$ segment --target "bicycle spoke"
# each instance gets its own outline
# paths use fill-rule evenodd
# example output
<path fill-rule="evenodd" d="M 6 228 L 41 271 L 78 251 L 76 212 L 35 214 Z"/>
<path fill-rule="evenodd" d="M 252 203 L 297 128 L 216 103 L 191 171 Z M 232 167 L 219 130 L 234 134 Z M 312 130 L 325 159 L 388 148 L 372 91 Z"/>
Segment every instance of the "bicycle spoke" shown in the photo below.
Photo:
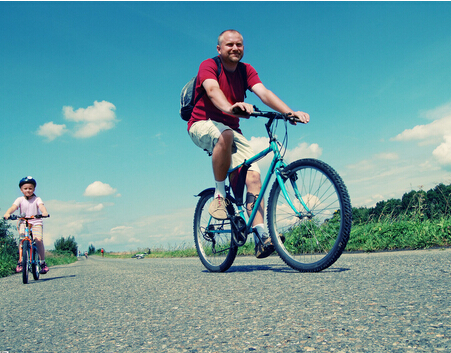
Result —
<path fill-rule="evenodd" d="M 194 220 L 194 238 L 198 254 L 203 264 L 209 271 L 218 272 L 226 271 L 231 265 L 236 255 L 237 249 L 232 240 L 232 228 L 230 220 L 218 220 L 214 218 L 209 214 L 208 209 L 210 204 L 213 200 L 213 193 L 209 193 L 201 197 L 196 208 Z"/>
<path fill-rule="evenodd" d="M 290 182 L 285 182 L 286 191 L 296 209 L 296 213 L 283 195 L 280 184 L 275 183 L 271 191 L 268 203 L 268 223 L 273 240 L 280 255 L 286 263 L 292 267 L 302 271 L 319 271 L 331 265 L 340 255 L 346 245 L 350 230 L 351 214 L 351 209 L 346 189 L 338 175 L 328 166 L 320 161 L 312 160 L 300 160 L 287 167 Z"/>

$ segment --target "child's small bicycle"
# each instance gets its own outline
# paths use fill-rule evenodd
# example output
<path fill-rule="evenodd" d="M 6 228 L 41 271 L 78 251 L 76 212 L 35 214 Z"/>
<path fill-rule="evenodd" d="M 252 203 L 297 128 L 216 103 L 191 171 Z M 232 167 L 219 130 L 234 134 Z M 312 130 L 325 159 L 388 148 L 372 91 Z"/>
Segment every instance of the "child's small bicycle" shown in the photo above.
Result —
<path fill-rule="evenodd" d="M 39 215 L 28 217 L 13 215 L 9 216 L 9 220 L 17 220 L 25 222 L 25 233 L 20 239 L 20 246 L 22 250 L 22 279 L 24 284 L 28 284 L 28 276 L 30 271 L 33 276 L 34 280 L 39 280 L 41 268 L 40 261 L 40 257 L 38 251 L 32 232 L 32 225 L 30 225 L 28 221 L 32 219 L 50 217 L 50 215 L 46 216 Z"/>
<path fill-rule="evenodd" d="M 250 116 L 269 118 L 265 125 L 269 139 L 269 146 L 239 166 L 229 171 L 229 179 L 233 176 L 230 187 L 226 187 L 228 204 L 227 208 L 228 220 L 218 220 L 209 215 L 208 208 L 214 197 L 214 188 L 207 189 L 198 194 L 200 198 L 195 209 L 194 222 L 194 239 L 197 251 L 201 261 L 208 270 L 214 272 L 222 272 L 228 270 L 236 257 L 238 248 L 246 243 L 247 236 L 252 233 L 261 242 L 260 236 L 252 227 L 252 223 L 266 191 L 273 173 L 276 178 L 269 193 L 266 216 L 269 233 L 275 249 L 284 262 L 292 268 L 302 272 L 317 272 L 329 267 L 339 258 L 346 246 L 350 234 L 352 222 L 352 208 L 346 187 L 339 175 L 327 164 L 315 159 L 300 159 L 287 165 L 283 160 L 287 144 L 287 121 L 296 121 L 290 115 L 273 112 L 261 112 L 254 106 L 255 113 Z M 246 173 L 250 165 L 273 152 L 273 158 L 258 197 L 252 208 L 252 212 L 247 221 L 243 196 Z M 275 134 L 279 119 L 285 122 L 285 136 L 280 144 Z"/>

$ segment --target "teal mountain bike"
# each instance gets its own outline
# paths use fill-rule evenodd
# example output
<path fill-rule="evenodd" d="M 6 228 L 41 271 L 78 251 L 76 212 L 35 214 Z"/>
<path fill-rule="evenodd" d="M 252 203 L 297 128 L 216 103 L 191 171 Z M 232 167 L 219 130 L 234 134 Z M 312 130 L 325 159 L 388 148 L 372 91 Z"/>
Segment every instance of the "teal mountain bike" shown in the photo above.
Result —
<path fill-rule="evenodd" d="M 198 255 L 203 265 L 211 272 L 224 272 L 230 268 L 237 254 L 238 248 L 246 243 L 249 234 L 253 234 L 257 241 L 262 240 L 252 226 L 255 215 L 269 185 L 272 175 L 276 176 L 269 193 L 266 215 L 268 231 L 275 249 L 282 260 L 293 269 L 303 272 L 319 272 L 331 266 L 340 256 L 346 247 L 350 234 L 352 222 L 352 209 L 347 189 L 337 172 L 324 162 L 314 159 L 299 159 L 287 165 L 283 159 L 286 150 L 288 134 L 287 122 L 296 121 L 290 115 L 273 112 L 263 112 L 255 108 L 251 116 L 267 118 L 266 129 L 269 139 L 269 146 L 236 168 L 229 170 L 229 178 L 233 175 L 233 181 L 226 188 L 228 204 L 227 209 L 229 217 L 225 220 L 218 220 L 209 215 L 208 208 L 214 197 L 214 188 L 208 188 L 199 193 L 194 218 L 194 240 Z M 243 199 L 244 185 L 247 170 L 251 164 L 272 153 L 273 157 L 267 173 L 263 182 L 261 191 L 248 218 Z M 281 144 L 275 134 L 279 121 L 284 122 L 285 134 Z"/>

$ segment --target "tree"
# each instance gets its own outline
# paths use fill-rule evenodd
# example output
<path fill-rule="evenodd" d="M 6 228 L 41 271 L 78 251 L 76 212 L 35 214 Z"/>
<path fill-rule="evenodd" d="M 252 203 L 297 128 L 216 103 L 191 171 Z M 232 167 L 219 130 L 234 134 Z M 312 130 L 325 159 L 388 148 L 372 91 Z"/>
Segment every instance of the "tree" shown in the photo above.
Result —
<path fill-rule="evenodd" d="M 74 256 L 78 256 L 77 255 L 78 246 L 73 236 L 70 236 L 66 239 L 63 237 L 55 241 L 54 246 L 56 251 L 67 252 L 74 254 Z"/>
<path fill-rule="evenodd" d="M 427 200 L 428 207 L 426 212 L 429 219 L 437 219 L 446 216 L 451 208 L 451 185 L 446 186 L 441 183 L 434 188 L 428 191 L 426 196 Z"/>
<path fill-rule="evenodd" d="M 88 255 L 91 255 L 95 253 L 96 251 L 95 247 L 91 244 L 88 249 Z"/>
<path fill-rule="evenodd" d="M 369 219 L 369 209 L 365 207 L 360 207 L 358 208 L 353 208 L 353 223 L 356 224 L 362 224 L 366 223 Z"/>

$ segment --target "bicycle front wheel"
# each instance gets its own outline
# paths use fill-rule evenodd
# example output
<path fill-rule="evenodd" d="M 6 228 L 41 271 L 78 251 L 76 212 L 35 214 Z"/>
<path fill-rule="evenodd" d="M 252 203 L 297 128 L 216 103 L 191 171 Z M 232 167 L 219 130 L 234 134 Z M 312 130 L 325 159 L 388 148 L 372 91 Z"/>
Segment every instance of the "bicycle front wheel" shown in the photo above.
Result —
<path fill-rule="evenodd" d="M 28 283 L 29 265 L 29 260 L 30 246 L 29 241 L 24 241 L 22 247 L 22 276 L 23 284 L 27 284 Z"/>
<path fill-rule="evenodd" d="M 34 280 L 39 280 L 40 274 L 40 268 L 41 270 L 40 263 L 40 256 L 39 256 L 37 248 L 33 246 L 32 259 L 32 272 Z"/>
<path fill-rule="evenodd" d="M 304 159 L 293 162 L 283 170 L 284 187 L 291 203 L 287 200 L 277 180 L 273 184 L 268 201 L 268 227 L 274 245 L 279 255 L 287 265 L 301 272 L 317 272 L 329 267 L 339 258 L 346 246 L 350 234 L 352 222 L 352 210 L 349 196 L 346 187 L 338 174 L 329 166 L 325 163 L 314 159 Z"/>
<path fill-rule="evenodd" d="M 237 246 L 232 239 L 232 228 L 230 220 L 218 220 L 214 218 L 209 214 L 208 209 L 214 197 L 214 191 L 213 190 L 202 193 L 196 207 L 194 218 L 194 240 L 198 255 L 203 265 L 211 272 L 223 272 L 229 269 L 235 259 L 237 252 Z M 229 213 L 234 214 L 234 208 L 231 203 L 228 208 Z"/>

